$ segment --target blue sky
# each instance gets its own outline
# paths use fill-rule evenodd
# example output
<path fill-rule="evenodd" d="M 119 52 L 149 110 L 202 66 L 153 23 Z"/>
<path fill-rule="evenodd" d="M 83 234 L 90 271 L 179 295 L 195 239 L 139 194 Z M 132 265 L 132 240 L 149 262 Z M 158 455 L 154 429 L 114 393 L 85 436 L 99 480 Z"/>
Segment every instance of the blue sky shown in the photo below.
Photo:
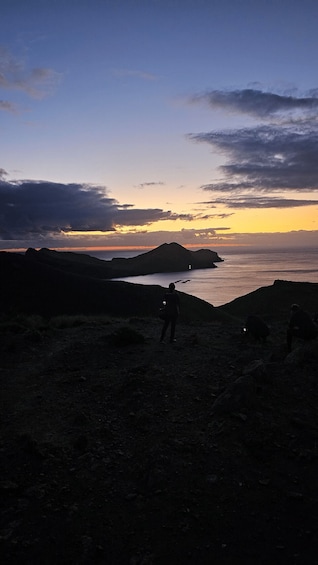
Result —
<path fill-rule="evenodd" d="M 313 246 L 317 244 L 318 174 L 318 81 L 316 63 L 318 56 L 318 3 L 310 0 L 209 0 L 2 0 L 0 10 L 2 29 L 0 47 L 0 249 L 36 247 L 79 248 L 106 246 L 154 246 L 174 240 L 184 245 L 207 245 L 214 249 L 227 245 Z"/>

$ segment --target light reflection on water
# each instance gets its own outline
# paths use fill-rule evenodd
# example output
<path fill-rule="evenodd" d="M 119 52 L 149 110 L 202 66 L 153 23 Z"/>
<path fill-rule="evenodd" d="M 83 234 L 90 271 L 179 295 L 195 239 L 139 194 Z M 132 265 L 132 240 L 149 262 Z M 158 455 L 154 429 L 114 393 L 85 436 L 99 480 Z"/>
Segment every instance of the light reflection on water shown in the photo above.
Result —
<path fill-rule="evenodd" d="M 276 279 L 300 282 L 318 282 L 318 251 L 312 250 L 307 251 L 301 250 L 268 253 L 264 252 L 219 254 L 225 261 L 216 264 L 218 268 L 212 269 L 192 270 L 173 273 L 162 273 L 118 279 L 140 284 L 150 285 L 159 285 L 167 288 L 170 282 L 175 282 L 177 290 L 196 296 L 214 305 L 219 306 L 264 286 L 271 286 Z M 100 255 L 95 254 L 100 258 L 107 258 Z M 107 260 L 112 259 L 108 255 Z"/>

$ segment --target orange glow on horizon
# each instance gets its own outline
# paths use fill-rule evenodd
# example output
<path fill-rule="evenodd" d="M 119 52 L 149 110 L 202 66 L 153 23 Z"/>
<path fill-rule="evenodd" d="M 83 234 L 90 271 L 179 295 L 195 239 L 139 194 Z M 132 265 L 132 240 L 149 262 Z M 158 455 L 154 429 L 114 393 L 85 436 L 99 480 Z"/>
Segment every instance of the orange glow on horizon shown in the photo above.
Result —
<path fill-rule="evenodd" d="M 55 247 L 49 247 L 47 248 L 54 251 L 77 252 L 102 251 L 116 251 L 120 250 L 120 251 L 144 249 L 146 250 L 155 248 L 157 246 L 126 246 L 120 245 L 122 246 L 91 246 L 81 247 L 77 246 Z M 9 252 L 22 253 L 26 252 L 28 248 L 24 247 L 25 248 L 10 248 L 0 249 L 0 252 Z M 44 247 L 34 247 L 35 250 L 38 251 Z"/>
<path fill-rule="evenodd" d="M 133 246 L 128 246 L 121 245 L 117 246 L 93 246 L 81 247 L 75 246 L 47 248 L 53 251 L 64 252 L 83 252 L 88 253 L 94 251 L 100 252 L 107 251 L 145 251 L 154 249 L 158 247 L 157 245 L 147 246 L 143 245 Z M 213 243 L 191 243 L 182 245 L 183 247 L 188 248 L 200 248 L 223 247 L 249 247 L 253 244 L 245 243 L 223 243 L 215 242 Z M 0 249 L 0 252 L 25 253 L 28 248 L 8 248 L 6 249 Z M 38 251 L 43 247 L 36 247 L 32 249 Z"/>

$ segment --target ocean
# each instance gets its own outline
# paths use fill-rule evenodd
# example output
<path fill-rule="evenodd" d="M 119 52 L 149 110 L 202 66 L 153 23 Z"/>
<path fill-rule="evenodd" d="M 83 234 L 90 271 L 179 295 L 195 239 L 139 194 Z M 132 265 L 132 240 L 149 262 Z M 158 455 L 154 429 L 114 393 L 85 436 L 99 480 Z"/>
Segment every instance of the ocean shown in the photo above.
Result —
<path fill-rule="evenodd" d="M 261 287 L 272 285 L 275 280 L 280 280 L 318 283 L 318 249 L 299 249 L 279 251 L 244 251 L 240 250 L 230 251 L 223 251 L 213 248 L 224 261 L 216 264 L 217 268 L 213 269 L 192 270 L 172 273 L 162 273 L 119 279 L 129 282 L 147 285 L 159 285 L 167 288 L 170 282 L 175 282 L 177 290 L 184 292 L 202 299 L 216 306 L 220 306 L 249 293 Z M 132 257 L 145 252 L 144 251 L 97 252 L 89 254 L 100 259 L 109 260 L 115 257 Z"/>

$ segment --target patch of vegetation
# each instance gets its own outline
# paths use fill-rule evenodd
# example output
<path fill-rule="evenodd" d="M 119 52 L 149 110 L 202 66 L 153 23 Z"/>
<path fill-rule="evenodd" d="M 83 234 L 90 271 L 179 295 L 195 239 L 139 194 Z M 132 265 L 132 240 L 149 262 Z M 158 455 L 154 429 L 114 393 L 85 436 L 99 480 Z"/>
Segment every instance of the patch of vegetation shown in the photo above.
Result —
<path fill-rule="evenodd" d="M 145 339 L 143 335 L 139 332 L 132 328 L 131 327 L 123 326 L 110 335 L 109 339 L 111 344 L 119 347 L 144 343 Z"/>
<path fill-rule="evenodd" d="M 47 323 L 43 317 L 38 315 L 27 315 L 19 314 L 21 315 L 7 316 L 2 316 L 0 320 L 0 331 L 5 332 L 9 332 L 18 334 L 28 332 L 39 332 L 47 328 Z"/>
<path fill-rule="evenodd" d="M 51 318 L 50 322 L 50 326 L 56 329 L 61 329 L 77 327 L 85 325 L 107 325 L 111 323 L 111 320 L 109 316 L 98 316 L 76 315 L 62 315 Z"/>

